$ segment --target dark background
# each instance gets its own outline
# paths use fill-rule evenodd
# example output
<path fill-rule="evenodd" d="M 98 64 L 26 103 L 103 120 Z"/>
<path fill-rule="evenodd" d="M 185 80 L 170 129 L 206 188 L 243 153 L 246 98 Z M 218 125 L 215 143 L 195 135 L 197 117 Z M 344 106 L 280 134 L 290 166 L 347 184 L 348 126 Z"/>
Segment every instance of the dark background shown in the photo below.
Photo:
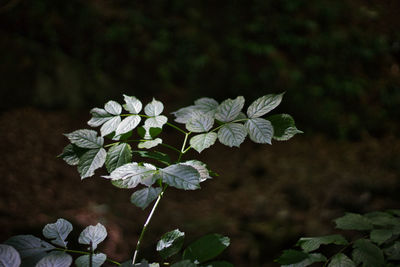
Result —
<path fill-rule="evenodd" d="M 80 181 L 75 169 L 55 158 L 67 143 L 62 134 L 86 126 L 89 108 L 102 105 L 110 99 L 122 102 L 122 94 L 135 95 L 145 102 L 155 97 L 165 103 L 167 113 L 190 104 L 199 97 L 208 96 L 220 100 L 243 95 L 249 103 L 261 95 L 286 91 L 283 103 L 276 111 L 291 114 L 305 133 L 288 142 L 261 147 L 247 142 L 238 150 L 218 146 L 200 156 L 221 176 L 203 185 L 203 190 L 196 192 L 168 192 L 146 240 L 147 258 L 153 258 L 154 241 L 163 233 L 178 227 L 186 231 L 189 240 L 206 233 L 218 231 L 232 237 L 232 247 L 226 256 L 239 266 L 267 266 L 283 247 L 288 249 L 300 235 L 328 234 L 334 230 L 330 220 L 346 211 L 364 212 L 372 210 L 398 207 L 400 164 L 399 118 L 400 92 L 400 44 L 399 21 L 400 3 L 394 0 L 356 1 L 345 0 L 329 1 L 306 0 L 258 1 L 137 1 L 75 0 L 67 1 L 33 0 L 0 1 L 0 100 L 1 122 L 0 127 L 2 159 L 0 165 L 2 176 L 0 219 L 2 230 L 0 242 L 14 234 L 39 232 L 43 225 L 61 216 L 74 222 L 81 227 L 102 220 L 111 231 L 105 248 L 112 257 L 123 260 L 131 254 L 146 213 L 129 204 L 129 192 L 119 190 L 97 177 Z M 167 132 L 172 141 L 174 132 Z"/>

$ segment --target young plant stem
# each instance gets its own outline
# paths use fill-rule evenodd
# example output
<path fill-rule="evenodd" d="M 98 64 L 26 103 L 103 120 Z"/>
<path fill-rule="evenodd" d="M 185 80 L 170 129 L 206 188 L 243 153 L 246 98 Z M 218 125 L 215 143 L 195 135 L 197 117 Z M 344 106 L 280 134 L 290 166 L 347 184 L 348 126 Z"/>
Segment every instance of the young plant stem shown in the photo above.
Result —
<path fill-rule="evenodd" d="M 191 133 L 192 132 L 189 132 L 185 134 L 185 136 L 183 144 L 178 158 L 177 163 L 179 163 L 180 162 L 183 155 L 184 154 L 185 154 L 187 150 L 185 150 L 185 148 L 188 137 Z"/>
<path fill-rule="evenodd" d="M 163 189 L 160 194 L 159 194 L 157 199 L 152 208 L 151 212 L 150 212 L 144 225 L 138 240 L 134 254 L 132 261 L 132 265 L 134 265 L 136 261 L 138 253 L 140 249 L 141 242 L 143 238 L 148 226 L 155 211 L 167 187 L 167 185 L 165 185 Z"/>

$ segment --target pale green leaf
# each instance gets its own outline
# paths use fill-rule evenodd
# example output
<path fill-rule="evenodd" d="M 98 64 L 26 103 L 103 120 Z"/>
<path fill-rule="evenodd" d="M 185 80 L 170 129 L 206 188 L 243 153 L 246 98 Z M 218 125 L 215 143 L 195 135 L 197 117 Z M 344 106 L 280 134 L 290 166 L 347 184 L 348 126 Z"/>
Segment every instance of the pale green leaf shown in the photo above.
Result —
<path fill-rule="evenodd" d="M 106 103 L 104 107 L 105 111 L 106 111 L 112 115 L 116 116 L 122 113 L 122 108 L 120 104 L 116 102 L 111 100 Z"/>
<path fill-rule="evenodd" d="M 78 242 L 81 244 L 89 245 L 91 244 L 92 245 L 92 249 L 95 250 L 96 249 L 98 244 L 104 241 L 104 240 L 107 236 L 107 232 L 105 227 L 101 224 L 97 222 L 97 225 L 91 225 L 85 228 L 81 233 L 79 237 Z"/>
<path fill-rule="evenodd" d="M 147 164 L 142 166 L 134 162 L 133 163 L 129 163 L 121 166 L 117 168 L 108 176 L 102 176 L 102 177 L 113 180 L 113 185 L 122 188 L 133 188 L 144 181 L 151 179 L 152 180 L 153 175 L 157 174 L 157 170 L 152 164 Z"/>
<path fill-rule="evenodd" d="M 147 206 L 157 198 L 160 193 L 161 193 L 162 189 L 160 188 L 147 187 L 140 190 L 134 192 L 131 196 L 131 203 L 144 210 Z"/>
<path fill-rule="evenodd" d="M 271 140 L 274 133 L 274 129 L 269 121 L 261 118 L 254 118 L 252 119 L 248 119 L 244 125 L 247 130 L 248 133 L 251 140 L 256 143 L 267 144 L 271 144 Z"/>
<path fill-rule="evenodd" d="M 364 239 L 360 239 L 356 241 L 355 240 L 353 247 L 354 248 L 353 253 L 353 259 L 356 264 L 362 264 L 363 267 L 376 267 L 383 266 L 384 262 L 384 258 L 382 250 L 368 240 Z"/>
<path fill-rule="evenodd" d="M 190 139 L 190 143 L 191 147 L 195 149 L 197 152 L 201 153 L 204 149 L 208 148 L 214 144 L 217 138 L 217 134 L 213 132 L 208 132 L 210 133 L 201 134 L 194 136 Z"/>
<path fill-rule="evenodd" d="M 95 267 L 99 267 L 106 261 L 107 257 L 105 254 L 101 253 L 95 253 L 97 254 L 92 254 L 92 265 L 90 265 L 89 260 L 90 262 L 90 257 L 89 255 L 85 255 L 78 257 L 75 261 L 76 266 L 79 267 L 88 267 L 90 266 Z"/>
<path fill-rule="evenodd" d="M 174 255 L 179 252 L 183 245 L 185 234 L 184 232 L 179 231 L 179 229 L 175 229 L 175 230 L 165 233 L 158 242 L 157 245 L 156 249 L 164 260 Z"/>
<path fill-rule="evenodd" d="M 163 102 L 158 101 L 153 98 L 152 102 L 149 103 L 145 106 L 144 111 L 147 116 L 149 116 L 154 117 L 159 115 L 163 112 L 164 106 L 162 103 Z"/>
<path fill-rule="evenodd" d="M 68 254 L 64 252 L 58 251 L 56 251 L 49 254 L 40 260 L 35 266 L 36 267 L 67 267 L 71 266 L 73 260 L 71 256 Z"/>
<path fill-rule="evenodd" d="M 185 124 L 187 130 L 196 133 L 200 133 L 209 131 L 212 127 L 214 123 L 214 118 L 210 115 L 208 115 L 198 112 Z"/>
<path fill-rule="evenodd" d="M 157 139 L 140 142 L 138 145 L 138 148 L 144 149 L 142 148 L 149 149 L 155 147 L 162 143 L 162 139 L 158 138 L 155 138 Z"/>
<path fill-rule="evenodd" d="M 4 242 L 7 245 L 9 245 L 15 248 L 18 252 L 21 258 L 22 259 L 35 256 L 54 249 L 56 248 L 52 245 L 32 235 L 18 235 L 10 238 Z"/>
<path fill-rule="evenodd" d="M 73 229 L 73 228 L 72 224 L 68 221 L 64 219 L 60 218 L 56 222 L 51 224 L 47 224 L 43 229 L 43 236 L 49 239 L 51 239 L 51 243 L 62 247 L 67 248 L 67 243 L 65 240 L 70 233 Z"/>
<path fill-rule="evenodd" d="M 310 252 L 316 250 L 322 245 L 332 244 L 339 245 L 347 245 L 348 243 L 346 239 L 342 236 L 337 234 L 333 235 L 324 236 L 316 237 L 306 237 L 308 238 L 302 237 L 296 244 L 302 248 L 304 252 Z"/>
<path fill-rule="evenodd" d="M 356 267 L 356 266 L 353 261 L 344 254 L 343 253 L 339 253 L 332 257 L 332 258 L 328 266 L 329 267 Z"/>
<path fill-rule="evenodd" d="M 64 135 L 69 139 L 71 143 L 79 147 L 83 148 L 94 149 L 99 148 L 103 146 L 104 140 L 102 137 L 98 137 L 96 131 L 92 130 L 84 129 L 80 129 L 68 134 Z"/>
<path fill-rule="evenodd" d="M 266 114 L 270 111 L 277 107 L 281 102 L 284 93 L 280 93 L 282 94 L 276 94 L 278 95 L 272 94 L 266 95 L 261 97 L 256 100 L 248 107 L 247 114 L 249 118 L 255 118 L 260 117 Z"/>
<path fill-rule="evenodd" d="M 0 266 L 9 267 L 19 267 L 21 262 L 21 259 L 19 254 L 17 250 L 13 247 L 9 245 L 1 244 L 0 245 Z"/>
<path fill-rule="evenodd" d="M 136 128 L 139 124 L 141 120 L 141 117 L 137 115 L 131 115 L 133 116 L 129 116 L 123 119 L 117 127 L 115 131 L 116 131 L 115 135 L 120 135 L 128 132 L 131 131 Z"/>
<path fill-rule="evenodd" d="M 131 96 L 123 95 L 126 104 L 123 106 L 125 110 L 132 114 L 139 114 L 142 109 L 142 104 L 140 100 L 133 96 Z"/>
<path fill-rule="evenodd" d="M 215 117 L 218 120 L 224 122 L 229 122 L 235 119 L 240 113 L 244 105 L 245 100 L 243 96 L 240 96 L 235 99 L 228 99 L 224 101 L 220 104 L 216 110 Z"/>
<path fill-rule="evenodd" d="M 199 173 L 200 177 L 200 182 L 202 182 L 206 180 L 207 179 L 211 179 L 211 177 L 207 168 L 206 164 L 203 163 L 203 162 L 196 160 L 191 160 L 182 163 L 180 164 L 191 166 L 196 169 Z"/>
<path fill-rule="evenodd" d="M 196 110 L 198 110 L 205 114 L 209 115 L 214 116 L 215 113 L 217 108 L 218 108 L 219 104 L 217 101 L 211 98 L 204 97 L 204 98 L 197 99 L 194 103 L 195 103 Z"/>
<path fill-rule="evenodd" d="M 194 115 L 194 114 L 198 113 L 197 107 L 195 106 L 189 106 L 180 109 L 174 112 L 171 113 L 176 116 L 175 121 L 179 123 L 187 123 Z"/>
<path fill-rule="evenodd" d="M 97 169 L 102 167 L 106 159 L 106 155 L 107 153 L 105 149 L 103 148 L 99 148 L 101 149 L 93 149 L 89 150 L 83 154 L 79 161 L 78 166 L 78 172 L 80 173 L 81 179 L 83 179 L 94 175 L 94 171 Z"/>
<path fill-rule="evenodd" d="M 102 125 L 100 129 L 101 135 L 103 137 L 114 132 L 118 127 L 121 122 L 121 117 L 119 116 L 115 116 L 111 118 L 106 122 Z"/>
<path fill-rule="evenodd" d="M 165 116 L 161 115 L 153 117 L 151 117 L 146 119 L 145 122 L 145 127 L 149 128 L 147 129 L 154 128 L 162 128 L 164 124 L 166 124 L 168 120 L 169 119 Z"/>
<path fill-rule="evenodd" d="M 245 140 L 247 133 L 246 129 L 242 124 L 236 123 L 229 123 L 224 125 L 219 129 L 218 134 L 218 139 L 221 143 L 230 147 L 239 147 L 241 143 Z"/>
<path fill-rule="evenodd" d="M 114 116 L 105 110 L 100 108 L 94 108 L 89 112 L 92 114 L 92 118 L 87 122 L 89 126 L 93 127 L 97 127 L 103 124 L 111 118 Z"/>
<path fill-rule="evenodd" d="M 284 141 L 288 140 L 294 136 L 294 135 L 300 133 L 304 133 L 296 128 L 294 120 L 290 115 L 286 114 L 278 114 L 276 115 L 272 115 L 267 118 L 271 123 L 274 129 L 274 134 L 273 139 L 277 140 L 278 141 Z"/>
<path fill-rule="evenodd" d="M 193 262 L 203 263 L 204 262 L 210 260 L 214 258 L 224 251 L 230 244 L 230 240 L 228 237 L 217 234 L 210 234 L 202 237 L 197 240 L 191 244 L 184 250 L 183 255 L 183 259 L 187 259 Z"/>
<path fill-rule="evenodd" d="M 198 171 L 194 168 L 190 166 L 181 164 L 174 164 L 176 165 L 171 165 L 167 167 L 160 170 L 160 174 L 164 183 L 179 189 L 190 190 L 195 190 L 200 188 L 200 175 Z"/>
<path fill-rule="evenodd" d="M 108 150 L 106 158 L 105 163 L 107 169 L 110 173 L 118 167 L 130 162 L 132 160 L 132 156 L 131 149 L 130 145 L 126 143 L 122 143 L 113 146 Z"/>

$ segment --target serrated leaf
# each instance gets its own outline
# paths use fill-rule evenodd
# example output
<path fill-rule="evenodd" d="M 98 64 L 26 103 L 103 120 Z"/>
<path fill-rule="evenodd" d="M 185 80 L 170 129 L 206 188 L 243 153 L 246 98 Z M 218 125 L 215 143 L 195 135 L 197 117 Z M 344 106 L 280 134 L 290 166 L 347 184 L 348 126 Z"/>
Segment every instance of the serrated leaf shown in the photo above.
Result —
<path fill-rule="evenodd" d="M 206 261 L 210 260 L 214 258 L 224 251 L 230 244 L 230 238 L 217 234 L 210 234 L 202 237 L 197 240 L 191 244 L 184 250 L 183 255 L 183 259 L 188 259 L 194 262 L 202 263 Z"/>
<path fill-rule="evenodd" d="M 153 98 L 152 102 L 149 103 L 145 106 L 144 111 L 147 116 L 154 117 L 159 115 L 163 112 L 164 106 L 162 103 L 163 102 L 158 101 Z"/>
<path fill-rule="evenodd" d="M 273 135 L 274 135 L 274 129 L 269 121 L 261 118 L 254 118 L 252 119 L 248 119 L 244 125 L 247 130 L 248 133 L 251 140 L 256 143 L 267 144 L 271 144 L 271 140 Z"/>
<path fill-rule="evenodd" d="M 152 202 L 158 197 L 162 190 L 163 189 L 159 188 L 148 187 L 142 189 L 135 192 L 131 195 L 131 203 L 132 203 L 138 207 L 143 209 L 143 210 Z"/>
<path fill-rule="evenodd" d="M 106 229 L 102 224 L 98 223 L 96 224 L 98 225 L 91 225 L 85 228 L 81 233 L 79 237 L 78 242 L 81 244 L 89 245 L 92 244 L 92 249 L 94 250 L 96 249 L 98 244 L 102 242 L 107 237 L 107 233 Z"/>
<path fill-rule="evenodd" d="M 98 137 L 96 131 L 92 130 L 84 129 L 80 129 L 68 134 L 64 135 L 69 139 L 71 143 L 79 147 L 83 148 L 94 149 L 99 148 L 103 146 L 104 140 L 102 137 Z"/>
<path fill-rule="evenodd" d="M 214 115 L 219 105 L 219 103 L 214 99 L 206 97 L 204 97 L 199 99 L 198 99 L 194 102 L 195 104 L 196 109 L 206 114 Z"/>
<path fill-rule="evenodd" d="M 72 144 L 68 144 L 63 150 L 63 152 L 57 157 L 60 157 L 68 164 L 73 166 L 78 164 L 79 162 L 79 158 L 88 150 L 77 146 Z"/>
<path fill-rule="evenodd" d="M 292 264 L 288 265 L 282 265 L 282 267 L 303 267 L 312 265 L 314 263 L 319 262 L 323 262 L 327 261 L 327 258 L 323 255 L 319 253 L 312 253 L 314 254 L 309 254 L 307 258 L 297 263 Z"/>
<path fill-rule="evenodd" d="M 395 241 L 395 243 L 389 247 L 384 249 L 384 252 L 387 256 L 389 260 L 400 260 L 400 243 L 399 241 Z"/>
<path fill-rule="evenodd" d="M 204 149 L 208 148 L 214 144 L 217 138 L 217 134 L 213 132 L 208 132 L 210 133 L 201 134 L 194 136 L 190 139 L 190 143 L 191 147 L 195 149 L 197 152 L 201 153 Z"/>
<path fill-rule="evenodd" d="M 171 267 L 197 267 L 198 265 L 193 263 L 189 260 L 184 260 L 177 262 L 171 265 Z"/>
<path fill-rule="evenodd" d="M 284 250 L 281 256 L 277 259 L 275 261 L 282 265 L 286 265 L 295 264 L 301 262 L 309 257 L 309 254 L 302 251 L 295 250 L 291 249 L 287 250 Z"/>
<path fill-rule="evenodd" d="M 181 163 L 181 164 L 191 166 L 197 170 L 200 176 L 200 182 L 202 182 L 208 179 L 211 179 L 211 177 L 207 168 L 206 164 L 200 161 L 196 160 L 192 160 Z"/>
<path fill-rule="evenodd" d="M 141 120 L 141 117 L 137 115 L 131 115 L 133 116 L 129 116 L 123 119 L 118 126 L 115 131 L 115 135 L 120 135 L 128 132 L 131 131 L 136 128 L 139 124 Z"/>
<path fill-rule="evenodd" d="M 277 107 L 281 102 L 284 93 L 281 93 L 281 94 L 274 95 L 276 94 L 271 94 L 263 96 L 254 101 L 248 108 L 247 110 L 247 114 L 249 118 L 255 118 L 260 117 L 266 114 L 270 111 Z"/>
<path fill-rule="evenodd" d="M 94 108 L 89 112 L 92 114 L 92 118 L 87 122 L 89 126 L 93 127 L 97 127 L 103 124 L 110 119 L 113 115 L 108 113 L 106 110 L 99 108 Z"/>
<path fill-rule="evenodd" d="M 195 190 L 200 188 L 200 175 L 198 171 L 193 167 L 181 164 L 174 164 L 160 170 L 160 174 L 164 183 L 179 189 L 190 190 Z"/>
<path fill-rule="evenodd" d="M 115 116 L 111 118 L 106 122 L 104 123 L 100 129 L 101 136 L 103 137 L 108 135 L 114 132 L 117 128 L 121 122 L 121 117 L 119 116 Z"/>
<path fill-rule="evenodd" d="M 184 232 L 179 231 L 179 229 L 175 229 L 175 230 L 165 233 L 158 242 L 157 245 L 156 249 L 164 260 L 174 255 L 179 252 L 183 245 L 185 234 Z"/>
<path fill-rule="evenodd" d="M 209 131 L 212 127 L 214 123 L 214 118 L 210 115 L 203 114 L 201 113 L 196 113 L 186 124 L 186 129 L 191 132 L 200 133 Z"/>
<path fill-rule="evenodd" d="M 18 235 L 12 237 L 6 241 L 4 243 L 13 247 L 19 252 L 21 259 L 27 258 L 30 257 L 55 249 L 56 248 L 52 245 L 32 235 Z"/>
<path fill-rule="evenodd" d="M 370 240 L 380 245 L 382 244 L 393 236 L 393 230 L 387 229 L 375 229 L 370 232 Z"/>
<path fill-rule="evenodd" d="M 0 245 L 0 266 L 9 267 L 19 267 L 21 263 L 21 259 L 19 254 L 17 250 L 13 247 L 9 245 L 1 244 Z"/>
<path fill-rule="evenodd" d="M 110 173 L 116 169 L 117 168 L 127 163 L 131 162 L 132 158 L 131 148 L 129 144 L 125 143 L 120 143 L 120 144 L 112 146 L 108 151 L 106 157 L 105 164 L 107 169 Z"/>
<path fill-rule="evenodd" d="M 35 267 L 67 267 L 71 266 L 73 258 L 68 254 L 64 252 L 53 252 L 43 258 L 37 263 Z"/>
<path fill-rule="evenodd" d="M 114 101 L 111 100 L 107 102 L 104 107 L 105 111 L 106 111 L 111 114 L 115 116 L 116 116 L 122 113 L 122 108 L 120 104 Z"/>
<path fill-rule="evenodd" d="M 359 239 L 354 242 L 353 249 L 354 247 L 353 254 L 353 259 L 356 264 L 362 264 L 363 267 L 376 267 L 383 266 L 384 262 L 384 258 L 382 250 L 378 247 L 369 241 L 365 239 Z"/>
<path fill-rule="evenodd" d="M 287 114 L 278 114 L 276 115 L 272 115 L 267 118 L 271 123 L 274 129 L 274 134 L 273 139 L 277 140 L 278 141 L 286 141 L 293 137 L 295 134 L 304 133 L 296 128 L 294 119 L 289 115 Z"/>
<path fill-rule="evenodd" d="M 149 149 L 157 146 L 162 143 L 162 139 L 158 138 L 155 138 L 157 139 L 140 142 L 138 145 L 138 148 L 143 149 Z"/>
<path fill-rule="evenodd" d="M 168 120 L 168 118 L 167 117 L 163 115 L 158 115 L 160 116 L 151 117 L 146 119 L 145 122 L 145 128 L 162 128 L 164 124 L 166 124 Z"/>
<path fill-rule="evenodd" d="M 147 164 L 143 166 L 138 165 L 138 164 L 134 162 L 130 163 L 124 165 L 117 168 L 108 176 L 101 176 L 108 179 L 114 180 L 113 184 L 118 187 L 127 188 L 133 188 L 135 187 L 144 180 L 149 178 L 156 174 L 157 170 L 153 165 Z"/>
<path fill-rule="evenodd" d="M 78 257 L 75 261 L 76 266 L 79 267 L 88 267 L 90 266 L 95 267 L 99 267 L 106 261 L 107 257 L 105 254 L 101 253 L 95 253 L 97 254 L 92 254 L 92 264 L 91 266 L 89 262 L 90 260 L 90 255 L 85 255 Z"/>
<path fill-rule="evenodd" d="M 154 159 L 164 164 L 169 165 L 170 165 L 171 161 L 170 157 L 166 154 L 158 151 L 148 151 L 138 150 L 132 152 L 136 153 L 140 156 L 145 158 L 149 158 Z"/>
<path fill-rule="evenodd" d="M 139 114 L 142 109 L 142 104 L 140 100 L 133 96 L 131 96 L 123 95 L 126 104 L 123 106 L 125 110 L 132 114 Z"/>
<path fill-rule="evenodd" d="M 218 134 L 218 139 L 221 143 L 230 147 L 239 147 L 241 143 L 245 140 L 247 133 L 246 129 L 242 124 L 236 123 L 229 123 L 224 125 L 219 129 Z"/>
<path fill-rule="evenodd" d="M 371 221 L 365 217 L 359 214 L 351 213 L 347 213 L 346 215 L 335 220 L 336 226 L 336 228 L 346 230 L 360 230 L 358 231 L 367 230 L 372 230 L 373 226 Z"/>
<path fill-rule="evenodd" d="M 218 120 L 224 122 L 229 122 L 234 120 L 240 113 L 244 105 L 245 100 L 243 96 L 240 96 L 235 99 L 228 99 L 224 101 L 220 104 L 216 110 L 215 117 Z"/>
<path fill-rule="evenodd" d="M 175 121 L 175 122 L 182 123 L 187 123 L 194 115 L 194 114 L 198 112 L 197 108 L 194 106 L 189 106 L 180 109 L 174 112 L 171 113 L 176 116 Z"/>
<path fill-rule="evenodd" d="M 103 148 L 99 148 L 101 149 L 93 149 L 89 150 L 82 155 L 79 161 L 78 166 L 78 172 L 80 173 L 81 179 L 83 179 L 94 175 L 94 171 L 97 169 L 102 167 L 106 159 L 106 155 L 107 153 L 105 149 Z"/>
<path fill-rule="evenodd" d="M 339 253 L 332 257 L 332 258 L 328 266 L 329 267 L 356 267 L 356 266 L 353 261 L 344 254 L 343 253 Z"/>
<path fill-rule="evenodd" d="M 304 252 L 310 252 L 316 250 L 322 245 L 332 244 L 339 245 L 347 245 L 348 243 L 346 239 L 342 236 L 337 234 L 333 235 L 332 235 L 317 237 L 310 237 L 306 238 L 302 237 L 296 244 L 302 248 Z"/>
<path fill-rule="evenodd" d="M 47 224 L 43 229 L 43 236 L 49 239 L 51 239 L 51 243 L 62 247 L 67 248 L 67 243 L 65 240 L 73 228 L 72 224 L 68 221 L 64 219 L 60 218 L 56 222 L 51 224 Z"/>

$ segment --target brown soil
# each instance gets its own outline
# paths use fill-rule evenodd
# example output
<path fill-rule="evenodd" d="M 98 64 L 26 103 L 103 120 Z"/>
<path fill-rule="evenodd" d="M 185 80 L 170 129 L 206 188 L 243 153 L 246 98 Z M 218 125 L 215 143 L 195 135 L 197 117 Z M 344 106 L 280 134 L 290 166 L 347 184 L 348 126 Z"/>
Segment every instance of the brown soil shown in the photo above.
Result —
<path fill-rule="evenodd" d="M 245 142 L 239 150 L 218 145 L 202 153 L 199 158 L 220 176 L 202 184 L 202 190 L 190 192 L 168 189 L 144 239 L 143 254 L 146 258 L 156 261 L 160 260 L 155 251 L 156 240 L 165 232 L 177 228 L 186 233 L 186 241 L 189 242 L 204 234 L 215 232 L 227 235 L 231 238 L 231 246 L 223 256 L 238 266 L 276 266 L 273 262 L 283 248 L 290 248 L 300 236 L 308 236 L 334 233 L 334 224 L 330 221 L 347 211 L 362 212 L 399 207 L 400 199 L 400 140 L 390 137 L 380 140 L 366 137 L 360 142 L 331 141 L 319 136 L 308 137 L 304 135 L 283 143 L 275 142 L 271 147 Z M 102 222 L 108 229 L 108 238 L 99 248 L 112 258 L 122 262 L 130 257 L 149 209 L 143 211 L 130 204 L 129 198 L 132 191 L 118 189 L 100 177 L 101 171 L 96 172 L 96 176 L 81 181 L 75 167 L 69 166 L 56 157 L 68 142 L 62 134 L 81 128 L 86 128 L 85 122 L 88 118 L 86 111 L 78 115 L 64 112 L 44 112 L 29 107 L 3 113 L 0 117 L 0 147 L 2 154 L 0 164 L 1 180 L 0 225 L 1 229 L 0 243 L 15 234 L 34 234 L 40 237 L 42 227 L 60 217 L 70 220 L 76 228 L 70 243 L 86 225 Z M 177 142 L 169 130 L 167 140 Z M 197 152 L 186 157 L 198 157 Z"/>

